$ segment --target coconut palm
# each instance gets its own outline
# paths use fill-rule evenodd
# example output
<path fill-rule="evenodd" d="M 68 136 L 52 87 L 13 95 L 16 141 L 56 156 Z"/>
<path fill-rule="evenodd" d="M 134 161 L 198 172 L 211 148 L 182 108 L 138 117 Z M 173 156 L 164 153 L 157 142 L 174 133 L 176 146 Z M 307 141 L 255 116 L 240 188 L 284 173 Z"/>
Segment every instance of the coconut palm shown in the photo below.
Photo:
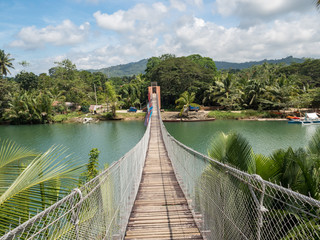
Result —
<path fill-rule="evenodd" d="M 40 153 L 21 146 L 9 140 L 2 140 L 0 143 L 0 225 L 0 235 L 3 235 L 9 226 L 14 227 L 27 220 L 31 216 L 42 210 L 64 196 L 71 189 L 77 186 L 78 182 L 78 177 L 83 166 L 74 158 L 66 154 L 66 149 L 60 146 L 54 146 L 50 148 L 44 153 Z"/>
<path fill-rule="evenodd" d="M 215 137 L 208 150 L 208 155 L 212 158 L 224 163 L 228 164 L 241 170 L 253 174 L 259 174 L 263 179 L 278 183 L 285 187 L 289 187 L 293 190 L 312 197 L 318 199 L 320 199 L 320 130 L 320 128 L 313 137 L 306 150 L 301 148 L 296 150 L 289 148 L 286 150 L 280 149 L 275 151 L 270 157 L 254 154 L 248 141 L 239 134 L 235 133 L 226 134 L 222 133 Z"/>
<path fill-rule="evenodd" d="M 9 53 L 7 54 L 3 51 L 5 50 L 0 50 L 0 75 L 3 76 L 7 76 L 8 73 L 10 73 L 9 68 L 13 68 L 14 69 L 12 62 L 14 59 L 15 58 L 11 58 Z"/>
<path fill-rule="evenodd" d="M 121 98 L 126 104 L 126 107 L 135 106 L 139 106 L 140 104 L 141 88 L 140 90 L 139 84 L 135 83 L 128 83 L 130 84 L 126 84 L 121 88 L 120 92 Z"/>
<path fill-rule="evenodd" d="M 58 102 L 65 102 L 66 98 L 65 95 L 65 91 L 63 90 L 61 90 L 57 87 L 52 87 L 54 88 L 50 88 L 47 92 L 48 96 L 49 95 L 53 102 L 57 101 Z"/>
<path fill-rule="evenodd" d="M 208 151 L 208 155 L 212 158 L 217 160 L 223 163 L 229 164 L 243 171 L 251 173 L 256 173 L 256 168 L 254 154 L 252 148 L 247 140 L 239 134 L 232 132 L 228 134 L 221 133 L 213 139 L 213 140 Z"/>
<path fill-rule="evenodd" d="M 180 114 L 181 118 L 184 111 L 188 116 L 189 107 L 190 105 L 194 105 L 195 95 L 195 93 L 190 93 L 186 91 L 179 96 L 181 97 L 174 102 L 177 104 L 177 109 L 181 109 Z"/>
<path fill-rule="evenodd" d="M 254 154 L 250 145 L 241 135 L 235 133 L 225 134 L 221 133 L 214 139 L 208 152 L 209 156 L 219 161 L 237 168 L 252 174 L 259 174 L 263 179 L 272 181 L 285 187 L 289 187 L 293 190 L 320 200 L 320 130 L 318 130 L 306 149 L 301 149 L 293 150 L 291 147 L 286 150 L 281 149 L 276 151 L 269 157 Z M 310 238 L 310 231 L 315 235 L 319 233 L 314 226 L 316 225 L 315 220 L 296 214 L 293 207 L 283 204 L 288 200 L 285 194 L 274 198 L 265 197 L 264 203 L 273 207 L 264 214 L 264 225 L 270 227 L 263 229 L 269 231 L 262 233 L 269 239 L 305 239 Z M 209 169 L 209 166 L 202 176 L 203 187 L 208 180 L 215 183 L 206 185 L 210 186 L 205 191 L 212 193 L 221 198 L 215 201 L 224 203 L 220 207 L 237 212 L 242 204 L 235 204 L 227 200 L 233 198 L 225 194 L 226 187 L 224 185 L 227 179 L 228 184 L 237 185 L 236 189 L 242 189 L 239 193 L 237 191 L 237 199 L 241 200 L 245 199 L 244 203 L 248 202 L 251 198 L 250 194 L 245 186 L 241 186 L 241 182 L 236 181 L 232 178 L 228 179 L 224 172 L 226 171 L 220 171 L 213 161 Z M 240 212 L 252 217 L 244 208 Z M 277 223 L 278 224 L 275 228 L 271 227 Z M 205 210 L 209 212 L 210 208 Z M 242 194 L 241 198 L 238 194 Z M 224 226 L 226 223 L 221 224 Z M 224 227 L 227 231 L 228 228 Z M 312 209 L 306 211 L 312 211 Z"/>
<path fill-rule="evenodd" d="M 225 107 L 229 109 L 235 109 L 240 103 L 242 91 L 241 90 L 238 86 L 236 86 L 233 75 L 228 73 L 229 74 L 221 74 L 217 81 L 215 83 L 213 95 L 212 99 L 218 102 L 220 105 Z"/>

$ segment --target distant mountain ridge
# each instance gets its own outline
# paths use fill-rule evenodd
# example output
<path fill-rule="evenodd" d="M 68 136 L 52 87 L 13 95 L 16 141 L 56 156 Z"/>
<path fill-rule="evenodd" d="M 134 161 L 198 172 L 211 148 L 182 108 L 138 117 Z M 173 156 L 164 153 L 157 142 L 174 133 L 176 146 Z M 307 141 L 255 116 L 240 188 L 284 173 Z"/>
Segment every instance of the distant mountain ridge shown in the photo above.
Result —
<path fill-rule="evenodd" d="M 241 63 L 236 63 L 220 61 L 215 61 L 216 66 L 218 70 L 223 69 L 243 69 L 248 68 L 254 65 L 261 65 L 266 62 L 272 64 L 276 64 L 283 63 L 287 65 L 289 65 L 293 63 L 302 63 L 307 59 L 303 58 L 295 58 L 291 56 L 288 56 L 288 57 L 280 59 L 270 60 L 265 59 L 260 61 L 253 61 Z"/>
<path fill-rule="evenodd" d="M 146 66 L 148 59 L 142 59 L 141 61 L 124 64 L 98 69 L 92 69 L 86 70 L 92 72 L 101 72 L 105 74 L 109 77 L 116 77 L 131 76 L 145 73 Z M 260 61 L 253 61 L 241 63 L 236 63 L 221 61 L 214 61 L 218 70 L 225 69 L 227 70 L 232 69 L 243 69 L 248 68 L 254 65 L 261 65 L 266 62 L 274 64 L 283 63 L 287 65 L 294 63 L 302 63 L 307 59 L 303 58 L 295 58 L 290 56 L 285 58 L 280 59 L 270 60 L 265 59 Z"/>
<path fill-rule="evenodd" d="M 105 68 L 97 69 L 98 70 L 90 69 L 86 71 L 95 72 L 101 72 L 105 74 L 109 77 L 119 77 L 137 75 L 145 72 L 146 67 L 148 59 L 143 59 L 137 62 L 130 62 L 132 63 L 118 65 Z"/>

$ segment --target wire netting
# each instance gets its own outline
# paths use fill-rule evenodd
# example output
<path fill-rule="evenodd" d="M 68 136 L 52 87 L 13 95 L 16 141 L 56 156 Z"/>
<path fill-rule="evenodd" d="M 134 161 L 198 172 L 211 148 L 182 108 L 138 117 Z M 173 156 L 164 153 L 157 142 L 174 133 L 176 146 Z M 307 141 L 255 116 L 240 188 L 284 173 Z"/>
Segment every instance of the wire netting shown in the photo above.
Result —
<path fill-rule="evenodd" d="M 123 237 L 133 204 L 138 190 L 147 151 L 150 133 L 150 124 L 148 124 L 146 131 L 139 143 L 124 156 L 99 175 L 78 189 L 76 189 L 64 198 L 11 231 L 0 238 L 0 240 L 15 239 L 116 239 L 120 239 Z"/>
<path fill-rule="evenodd" d="M 193 210 L 194 216 L 201 216 L 202 220 L 199 227 L 206 239 L 263 239 L 267 240 L 280 239 L 320 239 L 320 202 L 316 200 L 288 189 L 264 180 L 258 175 L 251 175 L 214 160 L 189 148 L 176 140 L 169 134 L 161 121 L 162 134 L 169 157 L 172 162 L 176 176 L 187 198 L 190 199 L 190 206 Z"/>

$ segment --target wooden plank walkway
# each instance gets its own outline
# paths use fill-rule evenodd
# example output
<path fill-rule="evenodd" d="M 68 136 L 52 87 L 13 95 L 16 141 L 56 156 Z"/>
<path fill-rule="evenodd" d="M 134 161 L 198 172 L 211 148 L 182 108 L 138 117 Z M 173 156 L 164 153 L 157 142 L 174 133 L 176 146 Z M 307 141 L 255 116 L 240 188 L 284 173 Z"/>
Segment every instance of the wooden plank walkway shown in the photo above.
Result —
<path fill-rule="evenodd" d="M 203 239 L 196 225 L 191 212 L 188 207 L 187 201 L 178 183 L 174 173 L 170 159 L 168 157 L 160 131 L 159 121 L 156 109 L 152 116 L 151 133 L 148 151 L 141 181 L 139 189 L 128 224 L 125 239 L 129 240 L 136 239 Z"/>

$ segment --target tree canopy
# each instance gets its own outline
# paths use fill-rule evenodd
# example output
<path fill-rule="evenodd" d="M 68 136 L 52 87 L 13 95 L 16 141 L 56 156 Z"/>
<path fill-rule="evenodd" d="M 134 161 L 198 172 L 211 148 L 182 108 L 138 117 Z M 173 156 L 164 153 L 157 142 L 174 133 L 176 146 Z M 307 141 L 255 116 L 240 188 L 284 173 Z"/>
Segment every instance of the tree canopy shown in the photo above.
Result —
<path fill-rule="evenodd" d="M 167 106 L 175 106 L 175 100 L 180 97 L 178 96 L 182 93 L 186 91 L 197 92 L 204 85 L 209 85 L 213 83 L 214 77 L 216 72 L 215 69 L 209 68 L 204 67 L 187 57 L 171 57 L 162 61 L 154 67 L 148 71 L 149 76 L 151 81 L 156 81 L 161 88 L 162 105 Z"/>

